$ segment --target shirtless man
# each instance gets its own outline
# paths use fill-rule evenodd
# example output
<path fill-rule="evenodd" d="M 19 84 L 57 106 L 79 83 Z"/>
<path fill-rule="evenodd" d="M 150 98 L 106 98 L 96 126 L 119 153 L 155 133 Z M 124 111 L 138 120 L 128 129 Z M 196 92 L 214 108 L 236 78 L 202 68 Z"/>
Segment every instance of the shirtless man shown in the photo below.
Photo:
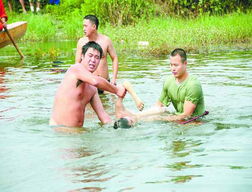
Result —
<path fill-rule="evenodd" d="M 82 51 L 82 56 L 81 63 L 77 63 L 71 66 L 67 71 L 64 78 L 61 83 L 56 93 L 51 117 L 50 121 L 50 125 L 58 127 L 64 127 L 61 129 L 68 127 L 82 127 L 84 122 L 85 108 L 89 102 L 96 113 L 99 119 L 103 123 L 107 123 L 112 121 L 109 116 L 105 111 L 103 107 L 97 91 L 97 87 L 115 94 L 120 97 L 123 97 L 126 93 L 124 88 L 121 86 L 117 87 L 111 84 L 105 79 L 101 77 L 92 74 L 98 66 L 102 55 L 102 49 L 98 43 L 92 41 L 84 45 Z"/>
<path fill-rule="evenodd" d="M 109 75 L 107 59 L 107 54 L 109 54 L 112 60 L 113 66 L 113 76 L 111 80 L 111 84 L 116 85 L 116 82 L 118 70 L 118 58 L 115 50 L 109 37 L 106 36 L 97 32 L 99 24 L 98 18 L 96 16 L 92 15 L 88 15 L 84 17 L 83 24 L 83 28 L 85 36 L 85 37 L 80 38 L 77 44 L 77 49 L 76 54 L 75 63 L 80 63 L 81 61 L 81 54 L 82 46 L 84 45 L 89 41 L 94 41 L 96 42 L 102 47 L 103 51 L 103 55 L 100 62 L 99 66 L 93 74 L 100 76 L 108 80 L 109 82 Z M 102 89 L 101 91 L 100 89 L 100 93 L 103 93 Z"/>

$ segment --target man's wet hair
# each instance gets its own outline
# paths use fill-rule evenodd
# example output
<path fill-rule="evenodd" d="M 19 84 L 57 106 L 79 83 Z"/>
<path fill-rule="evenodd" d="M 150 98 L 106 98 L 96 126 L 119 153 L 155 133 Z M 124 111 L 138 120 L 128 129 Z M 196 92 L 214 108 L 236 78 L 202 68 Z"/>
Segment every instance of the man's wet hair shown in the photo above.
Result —
<path fill-rule="evenodd" d="M 173 56 L 180 55 L 182 63 L 186 61 L 187 60 L 187 56 L 185 50 L 184 50 L 180 48 L 178 48 L 174 49 L 171 53 L 170 56 Z"/>
<path fill-rule="evenodd" d="M 96 30 L 98 30 L 99 22 L 98 18 L 94 15 L 87 15 L 82 19 L 86 19 L 91 21 L 91 23 L 96 25 Z"/>
<path fill-rule="evenodd" d="M 102 57 L 103 53 L 103 51 L 100 45 L 94 41 L 89 41 L 89 42 L 85 44 L 82 48 L 82 54 L 85 55 L 88 49 L 91 48 L 95 49 L 100 52 L 100 59 Z"/>
<path fill-rule="evenodd" d="M 119 120 L 115 121 L 113 128 L 115 129 L 122 128 L 127 129 L 133 127 L 129 124 L 129 120 L 126 118 L 120 118 Z"/>

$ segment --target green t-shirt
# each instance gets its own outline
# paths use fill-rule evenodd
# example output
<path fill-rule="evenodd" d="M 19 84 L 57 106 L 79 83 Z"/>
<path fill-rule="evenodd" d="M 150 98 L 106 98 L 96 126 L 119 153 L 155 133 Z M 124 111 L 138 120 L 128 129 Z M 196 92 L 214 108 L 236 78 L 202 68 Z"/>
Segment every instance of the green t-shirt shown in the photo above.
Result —
<path fill-rule="evenodd" d="M 195 76 L 189 74 L 188 78 L 181 83 L 177 83 L 174 76 L 169 76 L 166 80 L 163 86 L 162 92 L 160 97 L 159 100 L 163 105 L 168 106 L 171 102 L 178 113 L 183 113 L 184 102 L 186 101 L 190 101 L 197 106 L 192 116 L 197 116 L 202 114 L 205 110 L 203 93 L 202 88 L 200 83 Z"/>

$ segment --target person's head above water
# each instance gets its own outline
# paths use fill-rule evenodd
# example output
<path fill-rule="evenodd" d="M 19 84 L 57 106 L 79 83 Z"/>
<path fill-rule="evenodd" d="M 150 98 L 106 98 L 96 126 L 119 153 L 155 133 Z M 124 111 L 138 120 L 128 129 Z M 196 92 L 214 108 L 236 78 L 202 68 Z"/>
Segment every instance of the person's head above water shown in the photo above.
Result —
<path fill-rule="evenodd" d="M 98 30 L 99 25 L 99 21 L 97 17 L 94 15 L 88 15 L 84 16 L 83 20 L 88 20 L 94 25 L 95 25 L 96 30 Z"/>
<path fill-rule="evenodd" d="M 84 45 L 82 49 L 82 53 L 80 65 L 81 63 L 86 69 L 92 73 L 96 70 L 100 62 L 102 55 L 102 47 L 101 49 L 100 45 L 93 41 L 90 41 Z"/>
<path fill-rule="evenodd" d="M 132 127 L 133 125 L 133 121 L 129 118 L 126 117 L 122 118 L 118 119 L 120 120 L 115 121 L 113 128 L 114 126 L 114 129 L 121 128 L 127 129 Z"/>
<path fill-rule="evenodd" d="M 183 64 L 186 60 L 187 62 L 187 56 L 185 50 L 184 50 L 180 48 L 177 48 L 173 50 L 170 55 L 171 57 L 175 57 L 175 56 L 179 55 L 181 59 L 181 61 Z"/>
<path fill-rule="evenodd" d="M 101 59 L 103 55 L 103 51 L 100 45 L 94 41 L 91 41 L 87 42 L 84 46 L 83 44 L 82 51 L 82 55 L 85 56 L 85 55 L 88 50 L 89 49 L 91 48 L 98 51 L 100 53 L 100 57 Z"/>

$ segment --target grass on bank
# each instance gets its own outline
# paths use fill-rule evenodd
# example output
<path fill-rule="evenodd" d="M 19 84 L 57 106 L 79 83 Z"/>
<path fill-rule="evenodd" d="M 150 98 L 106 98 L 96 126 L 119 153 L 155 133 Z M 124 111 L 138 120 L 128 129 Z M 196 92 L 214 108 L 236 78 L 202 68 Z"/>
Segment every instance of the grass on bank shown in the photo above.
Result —
<path fill-rule="evenodd" d="M 245 46 L 251 46 L 252 36 L 252 13 L 241 13 L 239 14 L 233 14 L 222 16 L 204 16 L 194 19 L 162 18 L 154 18 L 148 22 L 139 20 L 139 22 L 133 26 L 113 26 L 107 23 L 100 26 L 99 31 L 109 36 L 112 40 L 116 48 L 119 52 L 122 51 L 156 55 L 161 55 L 169 53 L 173 48 L 180 47 L 184 48 L 188 51 L 192 52 L 196 52 L 200 50 L 209 50 L 224 47 L 240 45 Z M 28 29 L 23 41 L 51 41 L 72 40 L 76 40 L 83 35 L 82 18 L 84 17 L 77 13 L 73 13 L 66 18 L 56 20 L 51 14 L 40 14 L 36 15 L 32 14 L 13 14 L 9 15 L 9 23 L 16 21 L 24 20 L 28 22 Z M 139 46 L 139 42 L 147 42 L 147 45 Z"/>
<path fill-rule="evenodd" d="M 169 53 L 173 49 L 177 47 L 181 47 L 193 52 L 201 50 L 207 50 L 220 48 L 224 46 L 226 47 L 244 44 L 244 46 L 251 46 L 252 36 L 252 14 L 234 14 L 230 15 L 227 15 L 223 17 L 217 16 L 206 16 L 191 20 L 168 18 L 156 18 L 148 23 L 144 22 L 139 22 L 136 26 L 132 26 L 115 28 L 108 25 L 108 26 L 104 28 L 104 33 L 109 34 L 114 41 L 120 44 L 126 44 L 128 49 L 134 49 L 139 41 L 149 41 L 149 47 L 141 49 L 145 52 L 149 52 L 155 55 L 160 55 Z"/>

